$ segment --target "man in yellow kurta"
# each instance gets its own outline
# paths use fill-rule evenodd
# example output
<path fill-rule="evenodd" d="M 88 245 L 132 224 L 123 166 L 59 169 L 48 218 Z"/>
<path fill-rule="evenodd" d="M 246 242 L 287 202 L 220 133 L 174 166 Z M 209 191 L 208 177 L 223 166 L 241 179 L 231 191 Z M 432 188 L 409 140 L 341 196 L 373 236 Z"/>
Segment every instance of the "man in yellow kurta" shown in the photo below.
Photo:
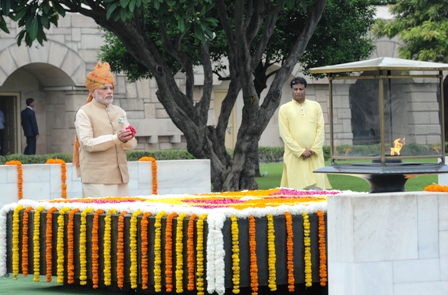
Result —
<path fill-rule="evenodd" d="M 85 82 L 89 95 L 85 105 L 77 111 L 75 120 L 76 134 L 74 148 L 73 163 L 77 168 L 78 176 L 81 176 L 83 197 L 122 196 L 129 196 L 129 190 L 128 186 L 129 178 L 126 156 L 126 151 L 136 148 L 137 142 L 132 131 L 127 129 L 129 125 L 125 111 L 121 108 L 112 104 L 115 84 L 114 78 L 110 70 L 110 64 L 98 62 L 94 70 L 87 75 Z"/>
<path fill-rule="evenodd" d="M 281 187 L 286 187 L 298 189 L 331 189 L 331 186 L 326 175 L 321 173 L 313 173 L 313 171 L 324 166 L 323 146 L 325 138 L 323 113 L 320 105 L 317 101 L 305 100 L 307 82 L 304 78 L 296 77 L 290 83 L 293 100 L 281 106 L 279 112 L 279 123 L 280 135 L 284 143 L 284 162 L 281 183 Z"/>

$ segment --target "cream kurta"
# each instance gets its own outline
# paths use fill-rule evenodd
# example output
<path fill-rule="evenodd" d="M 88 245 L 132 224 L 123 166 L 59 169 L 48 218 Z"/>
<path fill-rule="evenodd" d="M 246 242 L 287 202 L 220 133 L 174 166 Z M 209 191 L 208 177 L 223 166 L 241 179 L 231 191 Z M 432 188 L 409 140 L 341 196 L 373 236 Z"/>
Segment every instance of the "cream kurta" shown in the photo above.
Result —
<path fill-rule="evenodd" d="M 294 100 L 281 106 L 279 112 L 279 124 L 280 134 L 284 143 L 284 162 L 281 186 L 298 189 L 303 189 L 314 186 L 324 189 L 330 189 L 331 186 L 326 175 L 319 173 L 313 173 L 313 171 L 324 166 L 323 146 L 325 137 L 324 128 L 324 120 L 322 110 L 319 103 L 305 99 L 301 105 Z M 307 148 L 314 152 L 313 155 L 305 159 L 300 156 Z"/>

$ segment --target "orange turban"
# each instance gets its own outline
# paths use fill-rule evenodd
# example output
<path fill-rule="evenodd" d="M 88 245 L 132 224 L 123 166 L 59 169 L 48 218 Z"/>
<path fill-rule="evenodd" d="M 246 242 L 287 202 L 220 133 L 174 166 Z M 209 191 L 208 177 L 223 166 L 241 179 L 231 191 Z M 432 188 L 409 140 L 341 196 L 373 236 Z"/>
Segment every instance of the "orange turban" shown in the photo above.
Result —
<path fill-rule="evenodd" d="M 111 84 L 115 87 L 115 82 L 113 74 L 110 70 L 110 66 L 108 62 L 102 63 L 98 61 L 93 71 L 88 74 L 85 80 L 85 84 L 87 89 L 89 90 L 89 94 L 86 103 L 89 103 L 93 98 L 92 91 L 106 84 Z M 80 144 L 75 133 L 74 145 L 73 158 L 72 162 L 78 169 L 80 164 L 79 161 L 79 150 Z"/>

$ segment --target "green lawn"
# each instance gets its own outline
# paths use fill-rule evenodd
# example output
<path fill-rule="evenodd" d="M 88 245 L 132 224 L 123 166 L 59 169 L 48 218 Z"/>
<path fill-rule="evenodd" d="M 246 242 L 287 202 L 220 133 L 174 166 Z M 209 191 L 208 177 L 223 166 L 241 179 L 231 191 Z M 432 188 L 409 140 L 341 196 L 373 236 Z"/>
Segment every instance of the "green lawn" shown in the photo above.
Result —
<path fill-rule="evenodd" d="M 268 163 L 260 165 L 260 173 L 263 177 L 257 177 L 256 180 L 259 185 L 259 189 L 266 189 L 279 187 L 281 178 L 283 163 Z M 357 177 L 344 175 L 328 174 L 329 180 L 334 190 L 349 190 L 359 192 L 369 192 L 369 185 L 366 180 Z M 433 183 L 438 183 L 438 175 L 428 175 L 426 176 L 421 176 L 410 179 L 406 182 L 406 191 L 422 191 L 427 186 Z M 325 164 L 329 166 L 329 163 Z"/>

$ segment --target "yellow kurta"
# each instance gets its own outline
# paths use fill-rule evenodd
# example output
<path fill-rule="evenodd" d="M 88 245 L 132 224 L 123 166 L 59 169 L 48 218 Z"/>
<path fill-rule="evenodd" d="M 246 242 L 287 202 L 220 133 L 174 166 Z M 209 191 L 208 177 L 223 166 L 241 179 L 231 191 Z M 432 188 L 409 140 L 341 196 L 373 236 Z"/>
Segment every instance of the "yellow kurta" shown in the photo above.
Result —
<path fill-rule="evenodd" d="M 325 138 L 323 113 L 319 103 L 305 99 L 304 103 L 300 104 L 294 100 L 281 106 L 279 112 L 279 123 L 280 135 L 284 143 L 284 159 L 283 172 L 281 182 L 281 187 L 287 187 L 297 189 L 305 189 L 314 186 L 324 189 L 332 189 L 326 174 L 312 172 L 315 170 L 325 166 L 323 152 L 323 146 Z M 302 159 L 301 155 L 307 147 L 315 153 L 306 159 Z"/>

